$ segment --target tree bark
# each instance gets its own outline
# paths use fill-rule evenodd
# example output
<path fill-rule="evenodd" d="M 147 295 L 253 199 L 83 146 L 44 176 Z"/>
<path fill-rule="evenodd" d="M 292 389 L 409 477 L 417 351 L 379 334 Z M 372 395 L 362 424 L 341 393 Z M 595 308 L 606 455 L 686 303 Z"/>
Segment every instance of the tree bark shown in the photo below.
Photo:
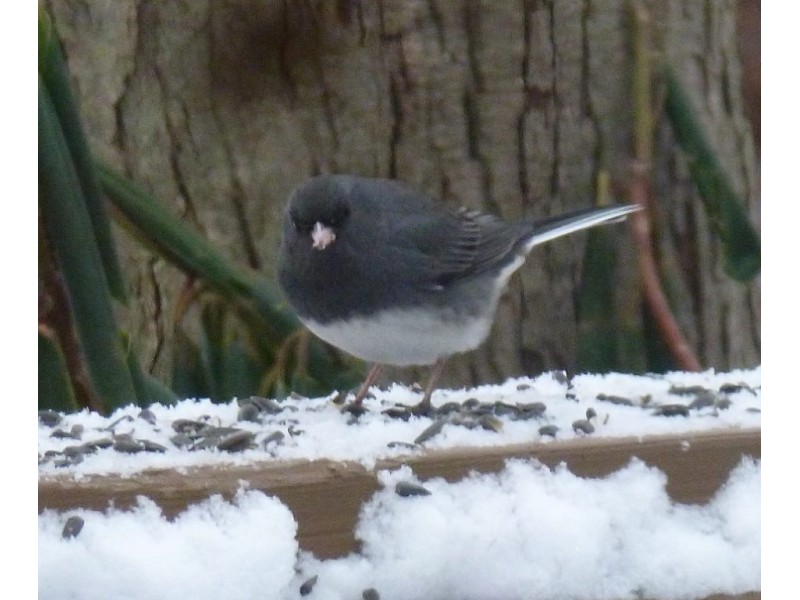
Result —
<path fill-rule="evenodd" d="M 373 1 L 126 0 L 117 2 L 62 0 L 46 2 L 63 40 L 74 85 L 93 149 L 197 227 L 232 259 L 274 277 L 283 203 L 294 186 L 317 172 L 344 172 L 401 179 L 449 204 L 487 210 L 511 219 L 550 215 L 592 204 L 599 172 L 607 172 L 622 190 L 629 177 L 632 153 L 629 14 L 624 0 L 591 1 L 387 0 Z M 655 161 L 652 170 L 658 212 L 657 251 L 672 274 L 670 295 L 685 333 L 704 366 L 726 369 L 760 363 L 760 282 L 742 286 L 722 273 L 722 257 L 667 121 L 657 114 Z M 668 60 L 688 89 L 722 163 L 755 223 L 759 222 L 759 173 L 751 129 L 744 116 L 736 32 L 736 1 L 652 0 L 645 3 L 651 14 L 657 51 Z M 504 294 L 491 337 L 480 350 L 452 361 L 444 381 L 452 385 L 487 381 L 554 368 L 577 369 L 577 290 L 586 236 L 575 235 L 536 249 Z M 122 265 L 136 297 L 121 316 L 148 368 L 163 378 L 170 372 L 173 311 L 185 276 L 120 234 Z M 633 250 L 624 227 L 616 229 L 625 268 L 620 285 L 635 272 Z"/>

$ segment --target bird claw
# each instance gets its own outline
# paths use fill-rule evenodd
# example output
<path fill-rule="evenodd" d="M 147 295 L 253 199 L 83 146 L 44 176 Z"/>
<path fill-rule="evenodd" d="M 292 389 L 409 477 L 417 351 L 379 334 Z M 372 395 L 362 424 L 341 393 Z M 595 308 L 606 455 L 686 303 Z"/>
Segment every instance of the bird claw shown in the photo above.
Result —
<path fill-rule="evenodd" d="M 353 417 L 358 418 L 368 412 L 368 409 L 361 402 L 357 402 L 353 401 L 353 402 L 346 404 L 340 409 L 342 413 L 347 414 L 351 414 Z"/>
<path fill-rule="evenodd" d="M 433 418 L 436 414 L 435 410 L 432 406 L 429 398 L 424 398 L 421 402 L 413 406 L 409 407 L 409 411 L 413 416 L 428 417 Z"/>

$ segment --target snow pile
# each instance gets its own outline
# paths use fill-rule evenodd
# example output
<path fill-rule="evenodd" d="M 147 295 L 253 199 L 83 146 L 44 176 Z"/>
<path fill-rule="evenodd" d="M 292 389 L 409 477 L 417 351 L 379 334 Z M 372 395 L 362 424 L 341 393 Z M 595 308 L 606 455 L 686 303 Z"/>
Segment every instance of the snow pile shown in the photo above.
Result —
<path fill-rule="evenodd" d="M 256 598 L 255 590 L 273 590 L 282 588 L 277 583 L 290 581 L 294 574 L 295 555 L 298 550 L 295 521 L 288 509 L 277 500 L 256 492 L 239 492 L 233 504 L 224 502 L 219 496 L 189 508 L 170 523 L 152 501 L 141 497 L 138 509 L 131 511 L 112 511 L 106 514 L 90 511 L 70 511 L 71 516 L 80 516 L 85 522 L 77 537 L 64 539 L 61 533 L 66 518 L 48 510 L 39 519 L 39 599 L 148 599 L 169 598 L 219 599 Z"/>
<path fill-rule="evenodd" d="M 497 475 L 473 475 L 455 484 L 436 479 L 424 484 L 430 495 L 402 497 L 394 492 L 396 482 L 410 478 L 407 467 L 380 475 L 384 487 L 363 508 L 356 533 L 363 542 L 361 553 L 322 562 L 296 548 L 294 520 L 284 506 L 258 492 L 240 491 L 233 505 L 214 498 L 185 512 L 170 524 L 148 500 L 133 512 L 73 511 L 86 521 L 80 534 L 67 540 L 61 536 L 66 516 L 47 511 L 39 519 L 39 599 L 127 599 L 299 599 L 301 586 L 311 587 L 309 597 L 320 600 L 345 598 L 503 600 L 541 597 L 554 599 L 701 598 L 713 593 L 737 594 L 760 589 L 760 463 L 744 459 L 710 503 L 704 506 L 675 505 L 666 495 L 664 474 L 637 461 L 603 480 L 582 479 L 563 469 L 550 470 L 529 461 L 512 461 Z"/>

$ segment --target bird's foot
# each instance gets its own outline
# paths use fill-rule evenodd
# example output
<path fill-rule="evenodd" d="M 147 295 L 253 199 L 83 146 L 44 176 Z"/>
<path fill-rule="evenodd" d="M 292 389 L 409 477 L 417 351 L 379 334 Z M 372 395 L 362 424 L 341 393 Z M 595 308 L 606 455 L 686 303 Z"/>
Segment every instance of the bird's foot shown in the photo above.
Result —
<path fill-rule="evenodd" d="M 412 415 L 417 416 L 429 417 L 432 418 L 436 416 L 436 412 L 431 403 L 430 396 L 425 396 L 421 402 L 413 406 L 409 407 L 409 411 Z"/>
<path fill-rule="evenodd" d="M 347 403 L 340 409 L 342 413 L 351 414 L 353 417 L 358 418 L 364 414 L 368 412 L 368 410 L 361 401 L 356 402 L 355 399 L 353 402 Z"/>
<path fill-rule="evenodd" d="M 368 396 L 370 388 L 376 381 L 380 373 L 382 366 L 380 363 L 375 363 L 369 372 L 365 380 L 359 388 L 352 402 L 343 406 L 340 412 L 352 414 L 356 418 L 357 418 L 369 411 L 363 404 L 364 398 Z"/>

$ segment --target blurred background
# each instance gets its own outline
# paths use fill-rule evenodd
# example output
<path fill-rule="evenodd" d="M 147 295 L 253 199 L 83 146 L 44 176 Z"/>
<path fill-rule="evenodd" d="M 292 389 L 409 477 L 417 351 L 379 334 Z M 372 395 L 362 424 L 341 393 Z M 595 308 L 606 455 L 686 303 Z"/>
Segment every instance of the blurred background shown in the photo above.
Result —
<path fill-rule="evenodd" d="M 582 2 L 447 0 L 359 0 L 61 1 L 40 4 L 40 408 L 89 406 L 106 411 L 134 393 L 141 403 L 178 397 L 235 397 L 323 392 L 355 386 L 365 367 L 312 339 L 297 325 L 274 283 L 283 206 L 292 188 L 314 174 L 335 172 L 400 179 L 452 206 L 486 210 L 508 219 L 535 218 L 600 203 L 639 202 L 647 207 L 645 221 L 563 238 L 536 249 L 508 286 L 489 341 L 477 351 L 451 360 L 443 385 L 469 385 L 556 369 L 571 373 L 750 367 L 760 364 L 760 2 L 675 0 Z M 83 209 L 64 207 L 61 191 L 74 183 L 76 206 L 88 206 L 85 234 L 67 222 Z M 425 371 L 389 369 L 384 380 L 422 381 Z M 109 290 L 100 307 L 82 307 L 80 296 L 93 303 L 101 288 Z M 43 166 L 43 145 L 54 150 L 54 160 Z"/>

